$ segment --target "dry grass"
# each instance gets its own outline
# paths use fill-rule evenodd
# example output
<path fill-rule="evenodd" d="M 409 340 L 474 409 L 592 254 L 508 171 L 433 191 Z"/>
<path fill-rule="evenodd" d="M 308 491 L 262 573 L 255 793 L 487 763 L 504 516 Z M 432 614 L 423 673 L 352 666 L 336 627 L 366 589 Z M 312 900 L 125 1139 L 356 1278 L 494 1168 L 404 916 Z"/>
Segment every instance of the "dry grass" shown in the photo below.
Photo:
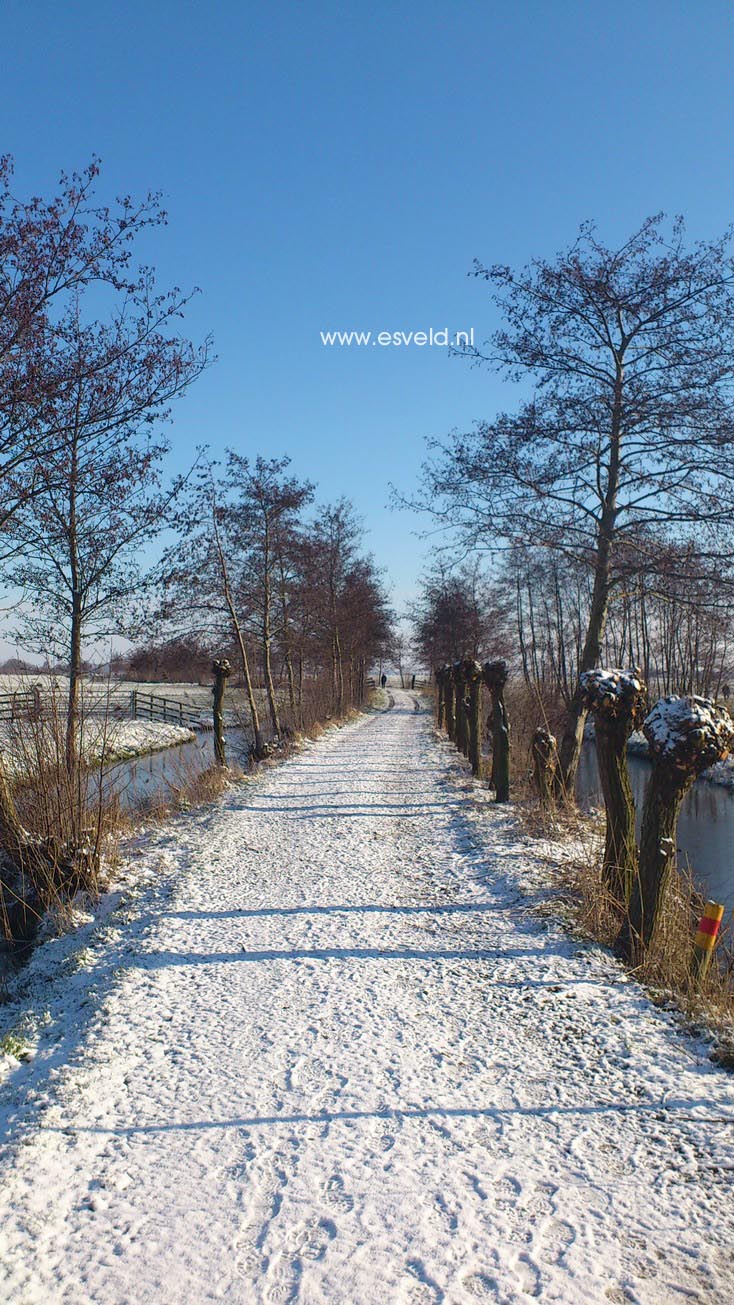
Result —
<path fill-rule="evenodd" d="M 540 725 L 559 736 L 564 710 L 560 701 L 545 706 L 524 681 L 510 679 L 504 695 L 511 727 L 511 793 L 526 833 L 533 839 L 556 845 L 565 855 L 551 858 L 557 880 L 556 908 L 575 933 L 612 948 L 623 921 L 620 907 L 607 890 L 602 877 L 604 817 L 598 813 L 582 814 L 574 801 L 560 801 L 548 810 L 540 806 L 534 784 L 531 747 L 533 734 Z M 718 1036 L 713 1058 L 734 1069 L 734 925 L 722 929 L 708 973 L 700 979 L 694 967 L 693 939 L 705 902 L 694 886 L 691 868 L 685 865 L 670 877 L 655 937 L 642 963 L 633 972 L 657 1003 L 677 1008 L 693 1028 L 712 1031 Z"/>
<path fill-rule="evenodd" d="M 28 842 L 21 867 L 6 856 L 4 870 L 0 861 L 0 935 L 17 941 L 31 938 L 42 919 L 52 918 L 60 930 L 73 919 L 75 901 L 83 899 L 93 905 L 114 878 L 120 859 L 120 842 L 143 824 L 156 824 L 216 800 L 223 792 L 246 777 L 238 766 L 202 765 L 202 759 L 169 758 L 165 780 L 158 783 L 150 796 L 134 794 L 132 778 L 125 784 L 106 775 L 102 762 L 94 766 L 78 764 L 69 772 L 65 757 L 65 723 L 57 694 L 41 714 L 10 725 L 8 744 L 14 762 L 9 780 L 17 813 Z M 301 728 L 291 729 L 260 767 L 278 764 L 305 738 L 316 739 L 327 729 L 355 718 L 360 713 L 351 707 L 339 720 L 329 715 L 327 685 L 320 683 L 312 685 Z M 78 871 L 71 879 L 64 871 L 65 860 L 73 853 Z M 107 720 L 94 724 L 102 739 L 106 736 Z"/>
<path fill-rule="evenodd" d="M 734 931 L 729 924 L 720 934 L 707 975 L 700 979 L 694 964 L 693 938 L 706 901 L 695 888 L 690 867 L 684 865 L 670 876 L 653 941 L 642 962 L 631 971 L 657 1003 L 678 1009 L 692 1028 L 712 1031 L 718 1036 L 713 1058 L 734 1069 Z M 523 824 L 532 838 L 545 839 L 573 852 L 559 863 L 565 913 L 575 932 L 612 949 L 622 923 L 622 910 L 608 891 L 602 877 L 603 817 L 582 814 L 573 806 L 546 812 L 534 801 L 521 805 Z"/>

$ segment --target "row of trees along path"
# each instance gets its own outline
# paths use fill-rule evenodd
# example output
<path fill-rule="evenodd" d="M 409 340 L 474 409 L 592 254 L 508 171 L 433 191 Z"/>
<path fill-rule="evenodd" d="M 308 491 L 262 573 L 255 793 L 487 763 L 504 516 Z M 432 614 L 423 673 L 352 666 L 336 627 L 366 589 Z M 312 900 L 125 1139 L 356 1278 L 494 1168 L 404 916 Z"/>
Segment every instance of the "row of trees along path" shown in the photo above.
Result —
<path fill-rule="evenodd" d="M 545 574 L 568 575 L 583 597 L 574 629 L 559 668 L 567 708 L 557 756 L 567 790 L 573 791 L 589 700 L 580 676 L 604 663 L 604 637 L 615 597 L 644 583 L 668 593 L 673 558 L 688 601 L 704 581 L 711 589 L 707 602 L 720 603 L 731 591 L 731 523 L 734 512 L 734 263 L 731 230 L 715 241 L 688 243 L 682 219 L 670 224 L 653 215 L 617 249 L 604 246 L 592 225 L 584 225 L 569 249 L 550 261 L 536 259 L 521 269 L 475 264 L 475 275 L 489 286 L 501 324 L 491 340 L 465 351 L 472 363 L 491 366 L 502 378 L 525 387 L 518 407 L 433 443 L 418 492 L 397 502 L 430 515 L 432 528 L 448 532 L 466 555 L 502 554 L 514 586 L 532 568 L 539 587 Z"/>
<path fill-rule="evenodd" d="M 725 758 L 734 746 L 734 725 L 726 709 L 712 700 L 696 696 L 665 696 L 648 711 L 648 693 L 637 669 L 594 669 L 581 673 L 576 697 L 593 719 L 600 778 L 607 815 L 602 870 L 603 886 L 619 913 L 621 923 L 614 950 L 624 960 L 638 964 L 653 941 L 676 857 L 677 823 L 682 801 L 694 781 L 709 767 Z M 504 659 L 480 663 L 469 657 L 435 670 L 437 723 L 469 760 L 474 776 L 483 776 L 481 704 L 482 685 L 489 689 L 492 705 L 488 723 L 491 740 L 491 767 L 489 782 L 499 803 L 510 800 L 510 729 L 503 695 L 509 669 Z M 532 745 L 535 779 L 541 803 L 547 807 L 558 801 L 573 802 L 573 794 L 566 790 L 555 737 L 543 726 L 536 731 Z M 636 840 L 636 814 L 627 761 L 629 738 L 640 726 L 647 741 L 652 768 L 643 806 L 639 849 Z"/>

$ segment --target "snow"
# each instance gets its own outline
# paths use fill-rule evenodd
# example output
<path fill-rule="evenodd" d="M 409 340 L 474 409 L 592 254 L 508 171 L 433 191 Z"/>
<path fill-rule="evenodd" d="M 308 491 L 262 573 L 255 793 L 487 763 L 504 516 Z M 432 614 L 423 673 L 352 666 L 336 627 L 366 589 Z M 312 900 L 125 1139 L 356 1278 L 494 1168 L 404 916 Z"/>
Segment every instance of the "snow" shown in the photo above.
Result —
<path fill-rule="evenodd" d="M 395 706 L 329 732 L 289 761 L 232 790 L 219 804 L 139 837 L 101 919 L 39 947 L 1 1015 L 31 1059 L 12 1057 L 0 1099 L 0 1122 L 6 1141 L 0 1173 L 0 1278 L 3 1301 L 111 1305 L 304 1302 L 476 1305 L 476 1301 L 633 1302 L 731 1302 L 734 1081 L 597 946 L 577 943 L 537 910 L 546 868 L 508 809 L 493 805 L 407 693 L 392 689 Z"/>
<path fill-rule="evenodd" d="M 103 749 L 106 760 L 121 760 L 178 745 L 195 739 L 196 735 L 192 729 L 164 722 L 139 719 L 111 722 L 106 730 L 106 735 L 90 741 L 92 757 L 99 754 Z M 86 722 L 86 730 L 90 729 L 91 722 Z"/>
<path fill-rule="evenodd" d="M 622 713 L 639 712 L 645 685 L 637 671 L 617 668 L 598 668 L 582 673 L 580 677 L 580 687 L 589 706 L 596 710 L 601 710 L 604 715 L 617 717 Z"/>
<path fill-rule="evenodd" d="M 129 759 L 191 741 L 197 737 L 192 729 L 159 721 L 103 719 L 88 717 L 83 724 L 83 752 L 87 763 L 93 764 L 103 759 L 105 764 Z M 17 775 L 26 772 L 37 764 L 36 747 L 40 748 L 49 759 L 55 759 L 60 744 L 52 721 L 25 745 L 21 741 L 18 733 L 26 727 L 16 722 L 1 722 L 0 727 L 0 757 L 6 773 Z"/>
<path fill-rule="evenodd" d="M 213 677 L 203 683 L 158 681 L 143 681 L 116 679 L 103 674 L 97 676 L 85 676 L 82 682 L 82 696 L 86 711 L 105 712 L 110 709 L 128 710 L 132 691 L 160 697 L 200 711 L 206 720 L 211 720 Z M 40 672 L 36 674 L 0 674 L 0 694 L 16 693 L 38 687 L 43 701 L 48 702 L 56 692 L 63 699 L 68 692 L 68 677 Z M 239 676 L 233 676 L 227 686 L 225 704 L 232 710 L 248 708 L 245 690 L 239 683 Z M 255 689 L 258 702 L 266 702 L 264 689 Z"/>
<path fill-rule="evenodd" d="M 704 770 L 698 778 L 707 782 L 734 789 L 734 757 L 730 754 L 726 759 L 716 763 Z M 628 751 L 636 755 L 649 756 L 649 747 L 646 739 L 642 731 L 635 731 L 630 737 L 628 744 Z"/>
<path fill-rule="evenodd" d="M 725 759 L 734 740 L 734 727 L 726 709 L 705 698 L 695 696 L 683 697 L 671 695 L 659 700 L 643 722 L 643 733 L 653 754 L 684 766 L 700 760 L 712 764 Z"/>

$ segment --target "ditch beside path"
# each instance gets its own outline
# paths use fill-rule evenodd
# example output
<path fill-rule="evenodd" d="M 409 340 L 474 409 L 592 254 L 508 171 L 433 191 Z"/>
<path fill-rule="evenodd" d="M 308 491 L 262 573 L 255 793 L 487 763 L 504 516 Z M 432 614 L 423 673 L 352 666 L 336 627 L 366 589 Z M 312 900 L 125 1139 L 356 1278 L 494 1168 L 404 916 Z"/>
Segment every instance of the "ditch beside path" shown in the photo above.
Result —
<path fill-rule="evenodd" d="M 731 1186 L 734 1082 L 652 1005 L 599 948 L 572 943 L 557 926 L 532 915 L 519 887 L 533 855 L 514 829 L 511 813 L 479 803 L 473 784 L 408 692 L 395 691 L 393 707 L 326 734 L 295 757 L 232 792 L 212 810 L 168 825 L 145 851 L 152 882 L 125 922 L 119 911 L 86 956 L 83 985 L 58 985 L 35 1060 L 13 1072 L 0 1095 L 9 1137 L 0 1171 L 0 1297 L 9 1304 L 186 1305 L 207 1301 L 358 1305 L 499 1302 L 730 1302 L 734 1294 L 734 1197 Z"/>

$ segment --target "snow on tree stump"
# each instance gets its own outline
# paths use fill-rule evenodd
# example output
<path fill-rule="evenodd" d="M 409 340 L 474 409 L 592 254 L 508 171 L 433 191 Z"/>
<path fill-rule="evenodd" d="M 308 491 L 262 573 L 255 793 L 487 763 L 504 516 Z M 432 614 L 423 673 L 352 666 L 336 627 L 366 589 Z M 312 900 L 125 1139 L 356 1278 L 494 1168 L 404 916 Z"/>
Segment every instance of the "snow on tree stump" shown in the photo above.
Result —
<path fill-rule="evenodd" d="M 467 751 L 473 775 L 479 777 L 481 773 L 481 694 L 483 679 L 482 666 L 475 660 L 467 657 L 462 663 L 464 681 L 468 688 L 468 744 Z"/>
<path fill-rule="evenodd" d="M 490 728 L 492 744 L 492 760 L 490 786 L 495 790 L 495 800 L 499 803 L 509 802 L 510 792 L 510 736 L 509 725 L 504 698 L 504 690 L 509 674 L 507 662 L 502 658 L 485 663 L 482 669 L 483 681 L 489 690 L 492 700 L 492 709 L 490 717 Z"/>
<path fill-rule="evenodd" d="M 681 802 L 696 778 L 707 768 L 726 757 L 734 745 L 734 724 L 726 709 L 706 698 L 669 696 L 658 701 L 642 725 L 648 743 L 652 769 L 643 809 L 638 871 L 631 895 L 628 914 L 615 945 L 616 954 L 637 963 L 652 940 L 671 871 L 675 863 L 677 825 Z"/>
<path fill-rule="evenodd" d="M 532 753 L 535 782 L 541 806 L 545 809 L 550 809 L 554 804 L 555 777 L 559 763 L 556 737 L 544 728 L 540 727 L 534 731 L 532 742 Z"/>
<path fill-rule="evenodd" d="M 594 721 L 598 765 L 606 812 L 605 846 L 602 873 L 604 883 L 614 900 L 626 908 L 637 872 L 637 854 L 634 803 L 627 760 L 627 748 L 630 736 L 641 724 L 647 705 L 647 689 L 638 670 L 600 669 L 583 672 L 578 686 L 584 707 L 591 713 Z"/>
<path fill-rule="evenodd" d="M 224 767 L 226 763 L 223 717 L 223 702 L 226 682 L 231 674 L 231 665 L 227 658 L 213 660 L 212 670 L 214 675 L 213 698 L 213 715 L 215 756 L 217 765 Z"/>

